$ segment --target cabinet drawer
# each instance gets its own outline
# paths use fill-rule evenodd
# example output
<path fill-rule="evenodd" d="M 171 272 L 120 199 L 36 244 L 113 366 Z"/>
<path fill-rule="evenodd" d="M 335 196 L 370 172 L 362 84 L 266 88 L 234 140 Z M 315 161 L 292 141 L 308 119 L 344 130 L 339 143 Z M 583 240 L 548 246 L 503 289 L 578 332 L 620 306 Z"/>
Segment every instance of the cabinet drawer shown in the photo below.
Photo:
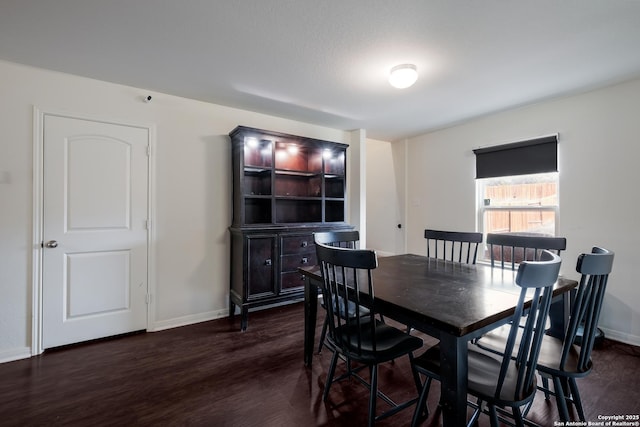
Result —
<path fill-rule="evenodd" d="M 282 241 L 281 250 L 283 255 L 297 254 L 302 252 L 307 253 L 315 253 L 315 247 L 312 233 L 304 235 L 286 236 L 282 236 Z"/>
<path fill-rule="evenodd" d="M 311 253 L 303 253 L 291 255 L 285 255 L 281 257 L 281 271 L 286 272 L 293 271 L 293 272 L 297 271 L 297 268 L 307 266 L 311 266 L 316 264 L 316 256 L 315 251 Z"/>
<path fill-rule="evenodd" d="M 289 272 L 281 274 L 281 288 L 282 292 L 297 290 L 304 287 L 304 280 L 302 275 L 298 272 Z"/>

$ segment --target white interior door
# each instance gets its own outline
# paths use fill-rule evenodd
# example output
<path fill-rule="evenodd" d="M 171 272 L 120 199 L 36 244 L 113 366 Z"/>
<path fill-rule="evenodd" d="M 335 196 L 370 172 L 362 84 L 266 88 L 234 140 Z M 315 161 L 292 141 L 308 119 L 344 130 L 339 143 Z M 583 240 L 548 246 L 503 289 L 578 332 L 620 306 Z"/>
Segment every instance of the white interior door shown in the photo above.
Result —
<path fill-rule="evenodd" d="M 145 128 L 44 114 L 43 166 L 43 230 L 44 242 L 42 272 L 42 337 L 44 349 L 143 329 L 147 327 L 147 269 L 148 247 L 147 233 L 148 199 L 148 155 L 149 131 Z"/>

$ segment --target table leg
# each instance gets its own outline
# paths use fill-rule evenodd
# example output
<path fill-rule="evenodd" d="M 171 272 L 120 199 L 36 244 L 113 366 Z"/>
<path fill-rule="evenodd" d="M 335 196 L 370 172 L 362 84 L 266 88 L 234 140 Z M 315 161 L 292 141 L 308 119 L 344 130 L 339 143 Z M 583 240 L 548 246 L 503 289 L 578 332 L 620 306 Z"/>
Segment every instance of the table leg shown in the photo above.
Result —
<path fill-rule="evenodd" d="M 568 326 L 569 320 L 570 306 L 572 292 L 564 292 L 559 299 L 552 302 L 549 312 L 549 317 L 550 327 L 547 331 L 548 336 L 549 335 L 563 340 Z"/>
<path fill-rule="evenodd" d="M 309 278 L 305 276 L 304 281 L 305 290 L 304 295 L 304 362 L 306 366 L 311 367 L 312 363 L 315 336 L 317 312 L 318 288 Z"/>
<path fill-rule="evenodd" d="M 441 395 L 443 422 L 443 426 L 461 426 L 466 425 L 467 403 L 467 377 L 468 369 L 467 358 L 468 352 L 466 339 L 445 334 L 442 334 L 440 341 L 441 355 Z"/>

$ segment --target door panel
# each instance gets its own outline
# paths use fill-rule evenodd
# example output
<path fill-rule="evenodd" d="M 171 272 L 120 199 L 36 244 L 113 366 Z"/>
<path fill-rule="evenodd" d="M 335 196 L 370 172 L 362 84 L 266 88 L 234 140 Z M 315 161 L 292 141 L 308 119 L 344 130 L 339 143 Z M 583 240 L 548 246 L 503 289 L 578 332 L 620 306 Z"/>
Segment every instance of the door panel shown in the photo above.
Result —
<path fill-rule="evenodd" d="M 130 307 L 129 289 L 131 288 L 130 277 L 130 251 L 111 251 L 107 252 L 99 252 L 72 254 L 67 254 L 66 273 L 69 278 L 66 283 L 67 287 L 65 291 L 68 296 L 66 314 L 66 319 L 78 319 L 86 316 L 126 310 Z M 95 271 L 103 271 L 101 275 L 96 278 Z"/>
<path fill-rule="evenodd" d="M 75 137 L 69 139 L 67 144 L 68 154 L 68 174 L 66 196 L 68 203 L 67 230 L 130 229 L 131 197 L 130 190 L 133 183 L 131 179 L 131 145 L 125 142 L 102 137 Z"/>
<path fill-rule="evenodd" d="M 47 348 L 144 329 L 147 324 L 147 231 L 146 224 L 148 209 L 148 129 L 51 115 L 45 115 L 44 119 L 43 230 L 44 235 L 42 297 L 43 347 Z"/>

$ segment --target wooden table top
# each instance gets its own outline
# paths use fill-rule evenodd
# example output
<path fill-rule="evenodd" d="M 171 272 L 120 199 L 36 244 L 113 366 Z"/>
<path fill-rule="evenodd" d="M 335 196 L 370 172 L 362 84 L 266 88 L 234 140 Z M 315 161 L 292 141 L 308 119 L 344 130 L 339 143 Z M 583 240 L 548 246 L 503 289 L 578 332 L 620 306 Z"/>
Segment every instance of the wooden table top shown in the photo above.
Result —
<path fill-rule="evenodd" d="M 442 332 L 460 337 L 470 334 L 513 314 L 520 289 L 515 283 L 516 272 L 509 269 L 492 268 L 488 265 L 482 264 L 470 265 L 450 262 L 418 255 L 406 254 L 378 258 L 378 268 L 373 270 L 375 310 L 384 313 L 392 313 L 397 320 L 410 323 L 418 329 Z M 560 277 L 555 285 L 554 296 L 576 287 L 578 282 Z M 322 280 L 319 266 L 300 268 L 302 273 L 317 281 Z"/>

